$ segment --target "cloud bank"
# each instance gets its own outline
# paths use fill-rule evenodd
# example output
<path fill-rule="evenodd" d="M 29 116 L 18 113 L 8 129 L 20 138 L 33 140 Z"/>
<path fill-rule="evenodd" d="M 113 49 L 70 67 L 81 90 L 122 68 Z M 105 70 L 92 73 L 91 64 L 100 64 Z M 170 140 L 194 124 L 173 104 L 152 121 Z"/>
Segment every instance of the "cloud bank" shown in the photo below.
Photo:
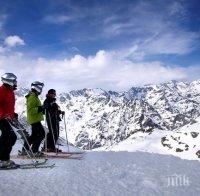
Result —
<path fill-rule="evenodd" d="M 198 65 L 189 67 L 173 66 L 168 66 L 159 61 L 147 62 L 137 62 L 137 63 L 127 59 L 115 52 L 109 52 L 101 50 L 95 54 L 97 55 L 85 57 L 80 55 L 76 55 L 70 58 L 55 60 L 49 60 L 44 58 L 40 58 L 33 60 L 27 59 L 22 54 L 18 53 L 8 56 L 0 55 L 0 74 L 7 72 L 13 72 L 19 77 L 18 82 L 26 86 L 30 86 L 30 83 L 36 80 L 40 80 L 45 83 L 46 88 L 55 88 L 61 91 L 66 91 L 75 89 L 90 88 L 100 88 L 108 90 L 114 90 L 121 91 L 126 90 L 134 86 L 138 86 L 151 83 L 152 84 L 159 83 L 171 80 L 187 80 L 198 79 L 200 70 L 200 66 Z"/>
<path fill-rule="evenodd" d="M 13 28 L 9 31 L 3 28 L 9 28 L 9 24 L 5 25 L 7 18 L 6 14 L 0 15 L 0 74 L 7 72 L 14 72 L 18 77 L 18 82 L 25 86 L 30 87 L 31 81 L 40 80 L 45 83 L 47 89 L 54 88 L 63 91 L 86 88 L 102 88 L 108 90 L 124 91 L 134 86 L 159 83 L 171 80 L 194 80 L 200 78 L 199 59 L 196 54 L 199 49 L 199 35 L 198 24 L 192 25 L 197 21 L 197 17 L 192 16 L 190 8 L 191 4 L 184 0 L 170 1 L 162 1 L 157 0 L 153 3 L 147 0 L 129 1 L 109 1 L 105 4 L 101 4 L 96 0 L 91 4 L 86 1 L 82 2 L 66 1 L 52 1 L 48 4 L 37 4 L 38 8 L 42 6 L 46 9 L 38 9 L 38 14 L 36 18 L 26 18 L 22 15 L 20 19 L 27 21 L 20 24 L 26 31 L 21 35 L 6 35 L 5 32 L 12 32 Z M 196 64 L 194 65 L 181 65 L 187 57 Z M 18 15 L 12 18 L 10 13 L 9 18 L 10 22 L 15 19 Z M 21 29 L 17 29 L 16 32 L 21 32 Z M 30 6 L 27 5 L 27 13 Z"/>

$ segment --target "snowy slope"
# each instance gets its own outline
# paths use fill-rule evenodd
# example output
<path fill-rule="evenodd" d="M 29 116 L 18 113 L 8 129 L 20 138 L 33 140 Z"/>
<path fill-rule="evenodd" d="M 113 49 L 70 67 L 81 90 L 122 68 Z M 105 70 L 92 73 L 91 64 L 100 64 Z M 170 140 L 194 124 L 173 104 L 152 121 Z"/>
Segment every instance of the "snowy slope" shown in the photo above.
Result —
<path fill-rule="evenodd" d="M 168 149 L 163 146 L 161 142 L 161 138 L 165 136 L 166 136 L 167 133 L 170 134 L 170 132 L 157 130 L 152 133 L 153 134 L 143 133 L 139 133 L 141 132 L 136 133 L 132 136 L 131 136 L 127 139 L 115 145 L 108 147 L 105 149 L 104 147 L 97 149 L 97 151 L 101 150 L 112 151 L 124 151 L 131 152 L 140 151 L 153 153 L 166 154 L 171 154 Z"/>
<path fill-rule="evenodd" d="M 200 189 L 200 163 L 197 161 L 182 160 L 173 156 L 153 154 L 138 152 L 88 152 L 83 160 L 79 161 L 75 160 L 49 160 L 49 162 L 56 162 L 56 167 L 52 169 L 13 170 L 0 172 L 0 196 L 51 196 L 78 196 L 82 195 L 93 196 L 103 196 L 107 195 L 112 196 L 159 196 L 163 195 L 178 196 L 198 196 Z"/>
<path fill-rule="evenodd" d="M 185 159 L 191 159 L 198 160 L 200 157 L 200 120 L 198 117 L 195 122 L 191 123 L 173 131 L 169 131 L 157 130 L 152 133 L 153 134 L 141 133 L 139 132 L 133 135 L 127 139 L 113 146 L 98 149 L 98 150 L 117 151 L 126 151 L 130 152 L 139 151 L 154 153 L 165 154 L 170 154 Z"/>

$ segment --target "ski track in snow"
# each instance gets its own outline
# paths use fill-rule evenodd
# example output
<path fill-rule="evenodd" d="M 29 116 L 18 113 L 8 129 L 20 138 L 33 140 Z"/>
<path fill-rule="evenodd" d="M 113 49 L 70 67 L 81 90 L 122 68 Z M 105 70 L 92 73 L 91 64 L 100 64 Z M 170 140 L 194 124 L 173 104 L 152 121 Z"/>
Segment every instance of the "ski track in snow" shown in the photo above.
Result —
<path fill-rule="evenodd" d="M 53 159 L 49 160 L 49 163 L 55 162 L 57 166 L 52 169 L 37 169 L 0 171 L 0 196 L 69 196 L 75 196 L 79 195 L 84 196 L 122 196 L 180 196 L 198 196 L 200 191 L 200 161 L 185 160 L 169 155 L 163 155 L 140 152 L 88 152 L 84 156 L 84 160 L 73 160 Z M 178 182 L 178 184 L 169 184 L 168 180 L 173 178 L 176 174 L 182 178 L 180 179 L 187 178 L 187 182 L 184 187 L 182 182 Z M 15 160 L 19 163 L 19 158 Z"/>

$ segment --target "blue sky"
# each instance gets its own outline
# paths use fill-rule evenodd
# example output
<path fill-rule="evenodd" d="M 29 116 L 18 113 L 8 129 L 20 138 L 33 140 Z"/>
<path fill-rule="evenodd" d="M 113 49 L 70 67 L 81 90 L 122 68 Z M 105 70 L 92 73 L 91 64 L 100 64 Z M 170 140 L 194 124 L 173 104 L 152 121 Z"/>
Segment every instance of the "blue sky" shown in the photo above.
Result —
<path fill-rule="evenodd" d="M 0 0 L 0 73 L 7 72 L 14 72 L 19 78 L 19 82 L 27 86 L 34 80 L 41 80 L 46 84 L 46 88 L 54 87 L 60 90 L 67 90 L 85 88 L 101 88 L 109 90 L 126 90 L 133 86 L 163 82 L 174 79 L 179 80 L 194 80 L 200 78 L 200 2 L 197 0 L 181 0 L 175 1 L 169 0 L 165 1 L 159 0 L 109 0 L 55 0 L 22 0 L 10 0 L 4 1 Z"/>

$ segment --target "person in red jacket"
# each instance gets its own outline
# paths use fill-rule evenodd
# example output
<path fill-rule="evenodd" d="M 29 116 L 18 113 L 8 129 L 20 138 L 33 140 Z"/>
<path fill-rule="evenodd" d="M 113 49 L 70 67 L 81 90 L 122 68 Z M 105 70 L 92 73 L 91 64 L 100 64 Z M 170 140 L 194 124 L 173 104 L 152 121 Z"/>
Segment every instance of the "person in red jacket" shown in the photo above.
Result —
<path fill-rule="evenodd" d="M 14 111 L 15 107 L 15 99 L 14 90 L 16 89 L 17 85 L 17 78 L 14 74 L 10 73 L 5 73 L 5 74 L 1 76 L 2 83 L 4 83 L 0 87 L 0 167 L 4 168 L 5 167 L 14 167 L 15 163 L 14 162 L 10 160 L 10 155 L 12 148 L 15 143 L 17 138 L 8 121 L 12 121 L 16 116 L 17 115 Z"/>

